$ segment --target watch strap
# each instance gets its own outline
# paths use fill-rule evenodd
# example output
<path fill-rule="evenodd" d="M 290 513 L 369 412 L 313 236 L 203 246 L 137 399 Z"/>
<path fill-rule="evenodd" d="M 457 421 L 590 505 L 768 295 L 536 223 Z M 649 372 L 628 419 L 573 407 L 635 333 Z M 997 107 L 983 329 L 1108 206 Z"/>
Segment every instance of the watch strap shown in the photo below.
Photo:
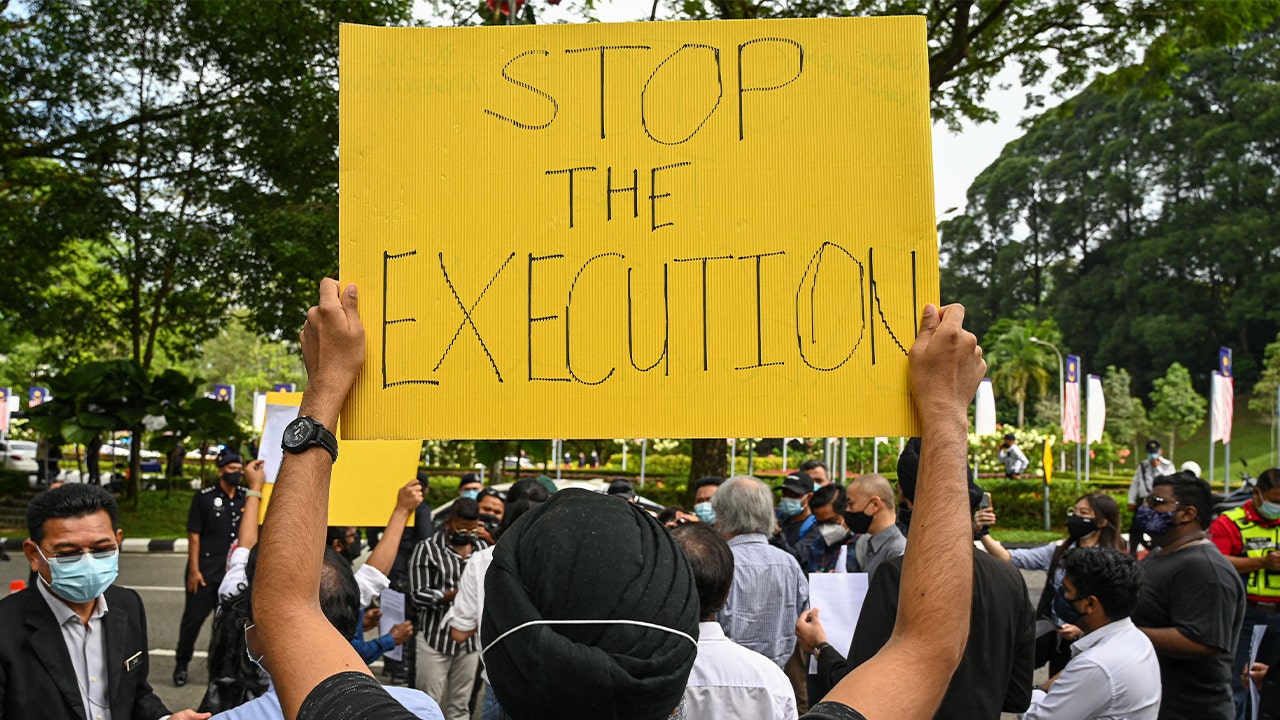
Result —
<path fill-rule="evenodd" d="M 263 492 L 256 490 L 246 490 L 245 493 L 246 497 L 263 499 Z"/>

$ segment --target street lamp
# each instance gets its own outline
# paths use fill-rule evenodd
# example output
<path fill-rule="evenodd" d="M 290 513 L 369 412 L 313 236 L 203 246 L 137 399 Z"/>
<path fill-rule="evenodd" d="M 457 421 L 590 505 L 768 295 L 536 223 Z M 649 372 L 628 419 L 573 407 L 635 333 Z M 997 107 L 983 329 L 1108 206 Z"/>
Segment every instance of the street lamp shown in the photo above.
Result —
<path fill-rule="evenodd" d="M 1054 351 L 1058 359 L 1059 375 L 1060 428 L 1065 427 L 1065 397 L 1064 364 L 1062 354 L 1055 344 L 1033 336 L 1029 338 L 1030 342 L 1048 347 Z M 1060 447 L 1060 466 L 1065 468 L 1065 446 Z"/>

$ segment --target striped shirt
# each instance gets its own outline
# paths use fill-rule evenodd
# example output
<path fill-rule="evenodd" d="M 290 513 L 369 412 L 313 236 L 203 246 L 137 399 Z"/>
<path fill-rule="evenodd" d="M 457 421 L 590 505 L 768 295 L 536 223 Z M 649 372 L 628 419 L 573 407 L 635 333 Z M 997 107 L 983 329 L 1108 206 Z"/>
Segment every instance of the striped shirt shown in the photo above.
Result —
<path fill-rule="evenodd" d="M 410 596 L 418 612 L 417 632 L 420 637 L 439 653 L 450 655 L 473 652 L 477 649 L 474 635 L 460 645 L 452 641 L 446 616 L 453 602 L 443 602 L 443 595 L 457 589 L 466 561 L 450 547 L 447 540 L 448 530 L 443 528 L 431 537 L 418 543 L 415 547 L 409 562 Z M 475 550 L 482 549 L 488 545 L 482 540 L 476 539 Z"/>
<path fill-rule="evenodd" d="M 760 533 L 735 536 L 727 542 L 734 557 L 734 578 L 726 603 L 718 615 L 719 622 L 729 639 L 772 660 L 780 667 L 784 666 L 794 650 L 796 619 L 808 606 L 808 581 L 793 556 L 767 543 L 767 538 Z"/>

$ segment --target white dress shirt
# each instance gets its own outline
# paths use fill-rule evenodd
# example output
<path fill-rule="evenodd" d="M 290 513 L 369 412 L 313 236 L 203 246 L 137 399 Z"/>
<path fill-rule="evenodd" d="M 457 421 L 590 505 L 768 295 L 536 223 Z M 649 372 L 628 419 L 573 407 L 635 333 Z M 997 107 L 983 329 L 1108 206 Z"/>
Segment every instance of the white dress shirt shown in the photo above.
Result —
<path fill-rule="evenodd" d="M 1102 627 L 1078 639 L 1072 646 L 1073 656 L 1047 693 L 1034 690 L 1031 707 L 1019 717 L 1024 720 L 1157 720 L 1162 694 L 1160 667 L 1150 640 L 1126 618 Z"/>
<path fill-rule="evenodd" d="M 237 546 L 230 555 L 227 570 L 219 587 L 219 600 L 225 601 L 243 592 L 247 585 L 246 571 L 250 550 Z M 391 585 L 389 579 L 380 571 L 366 562 L 353 572 L 359 591 L 361 609 L 370 607 L 374 598 Z"/>
<path fill-rule="evenodd" d="M 86 718 L 90 720 L 111 720 L 110 701 L 108 697 L 108 669 L 106 663 L 105 630 L 103 619 L 108 610 L 105 596 L 98 596 L 87 625 L 72 609 L 53 594 L 41 579 L 36 583 L 42 596 L 57 620 L 74 669 L 75 679 L 80 691 Z"/>
<path fill-rule="evenodd" d="M 683 702 L 685 714 L 690 720 L 738 718 L 745 720 L 795 720 L 798 716 L 794 691 L 786 674 L 770 659 L 729 640 L 717 622 L 700 622 L 698 652 L 687 684 Z"/>

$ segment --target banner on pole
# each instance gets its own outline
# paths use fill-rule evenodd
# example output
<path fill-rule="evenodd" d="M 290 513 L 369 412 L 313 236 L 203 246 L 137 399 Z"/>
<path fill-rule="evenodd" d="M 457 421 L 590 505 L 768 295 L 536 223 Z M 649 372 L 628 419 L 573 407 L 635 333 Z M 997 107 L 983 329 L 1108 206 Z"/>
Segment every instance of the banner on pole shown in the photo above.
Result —
<path fill-rule="evenodd" d="M 10 417 L 9 402 L 11 395 L 11 389 L 7 387 L 0 387 L 0 432 L 7 432 L 9 428 Z"/>
<path fill-rule="evenodd" d="M 975 404 L 975 433 L 979 435 L 990 435 L 996 433 L 996 408 L 991 378 L 984 378 L 978 387 Z"/>
<path fill-rule="evenodd" d="M 28 405 L 30 409 L 38 406 L 51 399 L 52 399 L 48 388 L 40 386 L 30 386 L 28 392 Z"/>
<path fill-rule="evenodd" d="M 227 384 L 215 384 L 213 394 L 214 399 L 231 404 L 234 408 L 235 390 L 235 386 Z"/>
<path fill-rule="evenodd" d="M 1080 385 L 1079 378 L 1080 364 L 1078 356 L 1066 355 L 1066 373 L 1063 400 L 1063 442 L 1081 443 L 1080 424 Z"/>
<path fill-rule="evenodd" d="M 1234 379 L 1219 372 L 1215 371 L 1212 377 L 1211 442 L 1220 441 L 1224 444 L 1231 443 L 1234 403 Z"/>
<path fill-rule="evenodd" d="M 1088 374 L 1087 400 L 1086 443 L 1093 443 L 1100 442 L 1105 428 L 1106 412 L 1105 400 L 1101 378 L 1097 375 Z"/>
<path fill-rule="evenodd" d="M 343 412 L 344 431 L 352 438 L 744 437 L 916 435 L 919 431 L 908 388 L 907 357 L 923 306 L 938 299 L 938 259 L 932 187 L 931 131 L 925 19 L 916 16 L 715 22 L 543 25 L 508 28 L 340 28 L 340 252 L 342 281 L 358 283 L 368 359 Z M 796 396 L 824 398 L 820 403 L 797 403 Z"/>

